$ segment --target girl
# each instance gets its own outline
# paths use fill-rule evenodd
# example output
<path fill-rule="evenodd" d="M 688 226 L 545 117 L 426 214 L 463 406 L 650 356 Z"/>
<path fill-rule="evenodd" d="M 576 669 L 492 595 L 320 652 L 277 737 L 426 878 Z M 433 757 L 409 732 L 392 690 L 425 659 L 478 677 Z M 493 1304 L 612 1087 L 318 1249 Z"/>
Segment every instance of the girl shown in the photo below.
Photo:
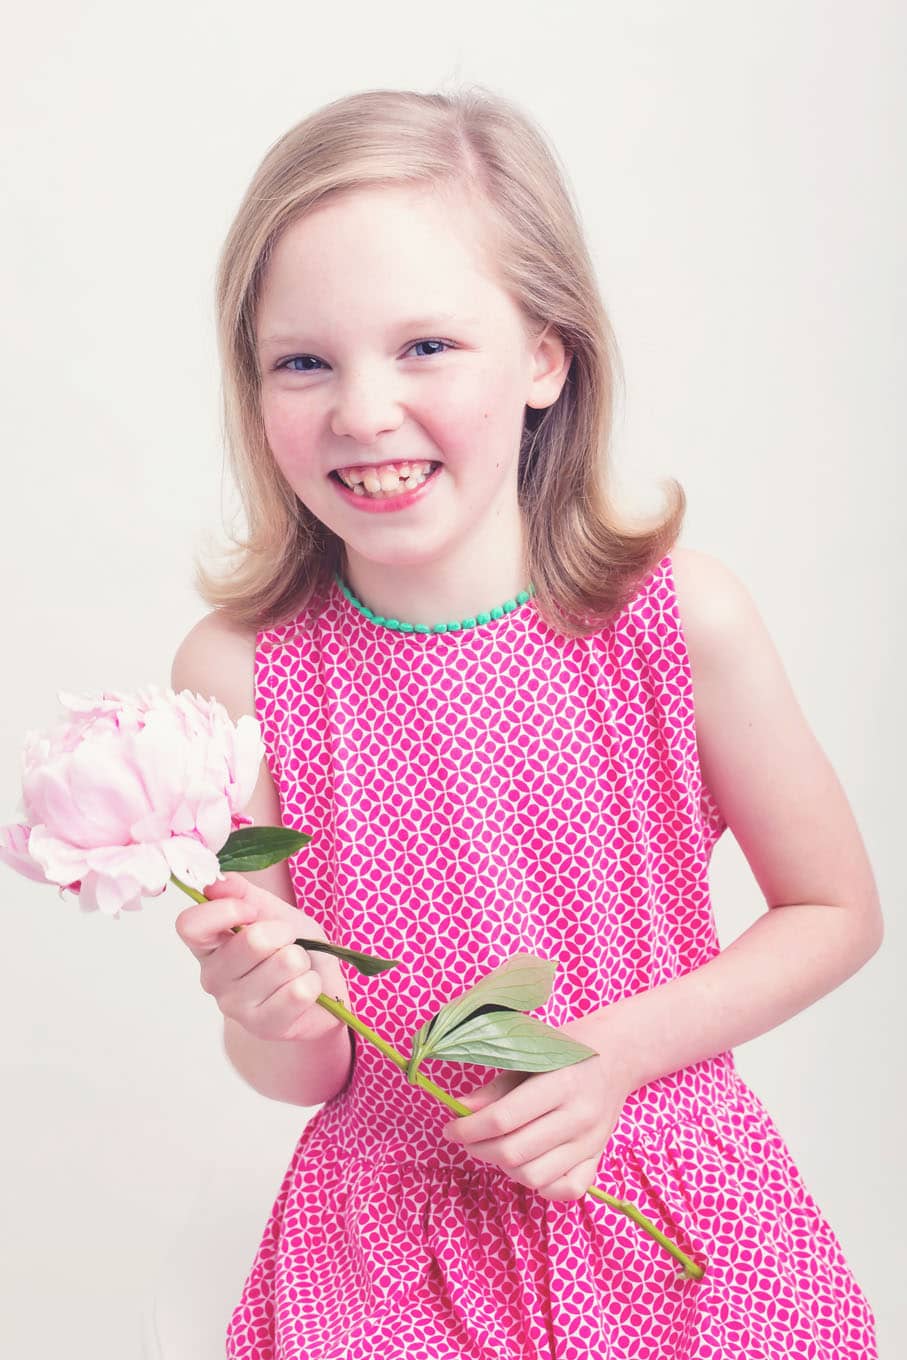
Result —
<path fill-rule="evenodd" d="M 879 947 L 883 928 L 873 873 L 844 793 L 802 715 L 771 641 L 743 584 L 715 557 L 675 547 L 686 503 L 676 482 L 665 519 L 643 528 L 620 524 L 609 495 L 606 460 L 616 356 L 588 254 L 553 152 L 529 119 L 507 102 L 475 90 L 451 96 L 375 90 L 335 101 L 291 129 L 264 157 L 227 236 L 217 286 L 228 439 L 250 527 L 232 575 L 198 574 L 210 612 L 179 646 L 171 680 L 260 719 L 268 757 L 248 815 L 311 832 L 312 843 L 285 865 L 215 883 L 176 923 L 225 1019 L 225 1049 L 239 1073 L 266 1097 L 320 1108 L 301 1135 L 226 1334 L 233 1360 L 586 1360 L 866 1359 L 876 1354 L 871 1308 L 765 1108 L 736 1072 L 732 1049 L 810 1005 L 861 967 Z M 598 1056 L 559 1071 L 530 1075 L 434 1060 L 431 1079 L 467 1100 L 472 1114 L 459 1119 L 314 1002 L 329 991 L 401 1051 L 427 1016 L 520 950 L 559 961 L 542 1019 L 589 1044 Z M 710 851 L 730 826 L 772 909 L 722 953 L 709 898 Z M 707 1271 L 695 1281 L 632 1221 L 585 1193 L 591 1184 L 635 1203 Z M 291 942 L 307 932 L 406 964 L 370 979 Z"/>

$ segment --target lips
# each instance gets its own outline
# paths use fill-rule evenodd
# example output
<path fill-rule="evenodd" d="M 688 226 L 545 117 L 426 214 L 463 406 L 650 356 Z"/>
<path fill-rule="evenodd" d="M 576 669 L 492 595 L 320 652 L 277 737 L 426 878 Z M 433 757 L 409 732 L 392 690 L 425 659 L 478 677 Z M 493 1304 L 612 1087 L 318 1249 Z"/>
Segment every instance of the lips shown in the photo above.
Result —
<path fill-rule="evenodd" d="M 382 513 L 405 509 L 427 494 L 440 476 L 441 463 L 433 463 L 428 474 L 413 474 L 411 478 L 403 479 L 389 472 L 381 474 L 380 482 L 376 464 L 368 468 L 366 475 L 353 473 L 351 487 L 336 470 L 329 474 L 329 480 L 333 482 L 339 494 L 351 505 L 362 511 Z"/>

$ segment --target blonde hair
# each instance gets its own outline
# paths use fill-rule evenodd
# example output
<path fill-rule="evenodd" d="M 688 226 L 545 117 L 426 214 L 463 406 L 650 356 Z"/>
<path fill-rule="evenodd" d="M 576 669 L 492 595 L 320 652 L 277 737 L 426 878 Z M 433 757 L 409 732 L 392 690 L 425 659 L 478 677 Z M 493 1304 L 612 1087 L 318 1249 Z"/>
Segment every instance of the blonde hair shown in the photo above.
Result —
<path fill-rule="evenodd" d="M 195 558 L 195 586 L 205 601 L 239 626 L 263 629 L 288 620 L 326 591 L 343 560 L 343 542 L 308 510 L 287 483 L 268 447 L 260 412 L 255 320 L 266 265 L 282 232 L 329 196 L 375 185 L 422 185 L 467 195 L 490 227 L 491 258 L 500 283 L 523 312 L 529 332 L 552 325 L 573 358 L 558 400 L 545 409 L 526 408 L 518 462 L 519 501 L 524 523 L 527 565 L 541 615 L 566 636 L 587 636 L 607 626 L 676 541 L 687 505 L 681 484 L 669 481 L 668 506 L 663 518 L 635 527 L 619 520 L 612 499 L 609 451 L 619 353 L 580 226 L 553 149 L 525 112 L 480 86 L 450 93 L 373 89 L 334 100 L 295 125 L 269 149 L 247 189 L 222 248 L 216 282 L 218 342 L 222 364 L 224 436 L 232 470 L 247 519 L 247 536 L 231 537 L 236 564 L 228 571 L 206 568 Z"/>

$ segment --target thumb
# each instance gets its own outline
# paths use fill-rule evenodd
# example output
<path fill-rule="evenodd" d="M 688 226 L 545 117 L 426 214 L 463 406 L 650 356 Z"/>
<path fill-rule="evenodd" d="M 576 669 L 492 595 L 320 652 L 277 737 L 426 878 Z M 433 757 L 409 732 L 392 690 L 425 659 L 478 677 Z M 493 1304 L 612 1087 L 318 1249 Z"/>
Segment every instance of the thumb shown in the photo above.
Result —
<path fill-rule="evenodd" d="M 277 919 L 292 920 L 295 927 L 301 924 L 314 926 L 317 933 L 318 925 L 306 918 L 294 907 L 274 893 L 254 883 L 243 873 L 232 871 L 208 885 L 204 890 L 207 899 L 215 901 L 222 899 L 234 899 L 242 904 L 240 909 L 247 925 L 256 920 Z M 229 928 L 235 933 L 242 929 L 242 925 L 234 925 Z"/>
<path fill-rule="evenodd" d="M 248 890 L 251 886 L 245 876 L 235 871 L 222 876 L 206 886 L 203 890 L 206 899 L 210 901 L 217 901 L 224 898 L 230 898 L 247 903 L 246 914 L 253 903 L 249 903 L 250 894 Z M 232 925 L 229 930 L 234 934 L 238 933 L 243 929 L 243 925 Z"/>
<path fill-rule="evenodd" d="M 245 899 L 247 895 L 247 890 L 250 885 L 244 875 L 237 872 L 230 872 L 209 884 L 203 889 L 205 896 L 210 900 L 215 900 L 225 897 L 231 897 L 239 899 Z"/>
<path fill-rule="evenodd" d="M 471 1112 L 476 1112 L 501 1097 L 520 1083 L 525 1074 L 508 1070 L 498 1075 L 490 1082 L 467 1093 L 459 1098 L 463 1104 L 467 1105 Z"/>

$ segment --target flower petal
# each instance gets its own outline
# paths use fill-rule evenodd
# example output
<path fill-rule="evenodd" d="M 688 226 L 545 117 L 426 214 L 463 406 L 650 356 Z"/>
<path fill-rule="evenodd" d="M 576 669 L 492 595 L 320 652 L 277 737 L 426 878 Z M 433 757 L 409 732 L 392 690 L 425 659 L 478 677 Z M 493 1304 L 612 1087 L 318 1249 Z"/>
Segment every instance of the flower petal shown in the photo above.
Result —
<path fill-rule="evenodd" d="M 236 728 L 236 794 L 233 805 L 235 811 L 242 810 L 251 798 L 257 783 L 264 752 L 260 723 L 249 715 L 245 714 L 240 716 Z"/>
<path fill-rule="evenodd" d="M 113 878 L 103 874 L 98 874 L 96 882 L 95 893 L 98 909 L 102 914 L 117 917 L 124 900 L 129 900 L 129 895 L 126 888 L 126 881 Z"/>
<path fill-rule="evenodd" d="M 30 826 L 23 824 L 11 824 L 0 828 L 0 860 L 24 876 L 36 881 L 47 882 L 48 879 L 43 867 L 29 851 Z"/>
<path fill-rule="evenodd" d="M 162 847 L 173 874 L 189 886 L 201 891 L 211 883 L 222 877 L 217 855 L 195 838 L 187 837 L 174 837 Z"/>
<path fill-rule="evenodd" d="M 168 862 L 160 844 L 136 844 L 135 845 L 103 847 L 86 851 L 85 858 L 89 868 L 109 878 L 121 877 L 128 882 L 122 898 L 132 897 L 138 889 L 151 892 L 161 892 L 169 881 L 170 871 Z"/>
<path fill-rule="evenodd" d="M 206 799 L 198 808 L 196 815 L 196 826 L 202 840 L 208 848 L 215 852 L 223 846 L 231 832 L 231 817 L 229 804 L 221 794 Z"/>
<path fill-rule="evenodd" d="M 114 742 L 85 740 L 73 753 L 34 770 L 28 780 L 30 803 L 40 816 L 41 822 L 60 839 L 81 846 L 123 844 L 128 838 L 130 825 L 148 811 L 148 803 L 134 769 Z"/>
<path fill-rule="evenodd" d="M 157 814 L 169 817 L 180 802 L 187 771 L 188 744 L 174 711 L 159 709 L 150 713 L 142 730 L 135 738 L 133 748 L 150 804 Z"/>
<path fill-rule="evenodd" d="M 91 912 L 99 910 L 96 894 L 98 875 L 94 873 L 86 873 L 81 882 L 79 893 L 79 909 L 84 912 Z"/>
<path fill-rule="evenodd" d="M 52 834 L 46 826 L 39 825 L 32 827 L 29 842 L 29 850 L 32 856 L 42 867 L 48 880 L 60 885 L 65 885 L 82 877 L 87 870 L 86 853 L 82 847 L 74 846 Z"/>

